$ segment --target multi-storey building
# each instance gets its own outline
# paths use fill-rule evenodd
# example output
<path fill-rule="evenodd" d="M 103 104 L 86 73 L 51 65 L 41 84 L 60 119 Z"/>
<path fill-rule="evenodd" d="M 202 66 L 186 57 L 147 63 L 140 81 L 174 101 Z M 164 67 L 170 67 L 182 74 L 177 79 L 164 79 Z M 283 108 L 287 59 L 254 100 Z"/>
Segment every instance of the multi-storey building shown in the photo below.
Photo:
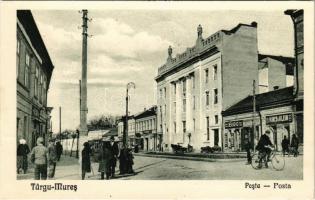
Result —
<path fill-rule="evenodd" d="M 295 76 L 294 93 L 295 98 L 294 105 L 296 125 L 296 132 L 299 138 L 300 142 L 303 142 L 303 138 L 304 122 L 303 118 L 304 114 L 304 10 L 289 10 L 285 11 L 285 15 L 290 15 L 292 19 L 294 27 L 294 40 L 295 62 L 296 67 L 294 73 Z"/>
<path fill-rule="evenodd" d="M 156 112 L 157 107 L 153 106 L 152 108 L 146 109 L 142 112 L 136 115 L 135 114 L 136 128 L 136 135 L 138 139 L 137 144 L 139 144 L 141 148 L 145 151 L 160 151 L 161 149 L 162 136 L 161 133 L 157 133 Z"/>
<path fill-rule="evenodd" d="M 259 72 L 258 85 L 258 93 L 262 93 L 272 91 L 276 89 L 284 88 L 286 87 L 293 86 L 294 82 L 294 59 L 293 57 L 289 57 L 270 55 L 258 54 L 258 68 Z"/>
<path fill-rule="evenodd" d="M 35 146 L 37 137 L 42 136 L 46 143 L 49 136 L 50 114 L 52 108 L 47 106 L 47 94 L 52 74 L 54 67 L 33 17 L 31 11 L 27 10 L 17 10 L 17 31 L 16 54 L 16 67 L 17 89 L 17 141 L 21 138 L 25 138 L 30 147 Z"/>
<path fill-rule="evenodd" d="M 240 24 L 230 30 L 221 30 L 213 34 L 206 38 L 202 38 L 202 27 L 199 25 L 197 29 L 197 38 L 195 46 L 187 49 L 184 53 L 172 57 L 172 48 L 168 48 L 168 57 L 166 63 L 158 69 L 158 74 L 156 78 L 158 95 L 157 106 L 157 132 L 163 133 L 163 145 L 165 150 L 171 151 L 171 144 L 192 145 L 195 150 L 199 151 L 202 146 L 222 146 L 222 119 L 221 112 L 236 102 L 252 93 L 253 81 L 258 79 L 257 23 L 255 22 L 248 24 Z"/>

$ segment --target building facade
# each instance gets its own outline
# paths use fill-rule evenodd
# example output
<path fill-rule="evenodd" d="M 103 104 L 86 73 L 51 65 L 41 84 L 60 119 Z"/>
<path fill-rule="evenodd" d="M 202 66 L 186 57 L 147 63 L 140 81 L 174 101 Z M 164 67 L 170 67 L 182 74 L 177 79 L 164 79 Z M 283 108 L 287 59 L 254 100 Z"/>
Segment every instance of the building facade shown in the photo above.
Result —
<path fill-rule="evenodd" d="M 138 139 L 137 144 L 140 145 L 140 148 L 145 151 L 161 151 L 162 138 L 162 134 L 157 132 L 157 128 L 156 117 L 157 119 L 156 112 L 157 108 L 158 107 L 154 106 L 148 109 L 147 109 L 140 113 L 136 115 L 135 114 L 136 128 L 136 136 Z"/>
<path fill-rule="evenodd" d="M 135 119 L 133 115 L 132 116 L 128 116 L 128 133 L 127 142 L 128 146 L 132 146 L 135 145 L 136 141 L 135 131 L 136 133 L 135 126 Z M 123 141 L 123 137 L 125 122 L 125 115 L 118 120 L 117 130 L 118 136 L 118 138 L 122 141 Z"/>
<path fill-rule="evenodd" d="M 47 107 L 47 95 L 51 77 L 54 67 L 33 17 L 31 12 L 28 10 L 17 10 L 17 32 L 16 55 L 16 67 L 17 89 L 17 132 L 17 141 L 22 138 L 26 139 L 27 143 L 30 147 L 34 147 L 36 144 L 36 140 L 39 136 L 43 137 L 46 143 L 50 133 L 50 113 L 52 109 L 51 107 Z"/>
<path fill-rule="evenodd" d="M 290 16 L 293 22 L 294 30 L 294 42 L 295 62 L 295 66 L 294 75 L 295 75 L 294 92 L 295 97 L 294 104 L 294 108 L 295 112 L 294 112 L 296 123 L 296 131 L 299 138 L 299 141 L 303 143 L 304 138 L 303 134 L 304 130 L 304 78 L 304 10 L 285 10 L 285 14 Z"/>
<path fill-rule="evenodd" d="M 179 144 L 185 146 L 192 145 L 194 150 L 198 152 L 202 146 L 218 146 L 222 147 L 222 139 L 223 129 L 221 112 L 236 102 L 252 93 L 253 81 L 258 79 L 258 67 L 257 28 L 257 22 L 251 24 L 240 24 L 230 30 L 221 30 L 204 39 L 202 36 L 202 27 L 199 25 L 197 29 L 197 38 L 195 46 L 187 49 L 184 53 L 172 56 L 172 48 L 168 48 L 168 57 L 166 63 L 162 66 L 158 68 L 158 74 L 156 78 L 158 99 L 157 102 L 157 131 L 163 134 L 163 148 L 167 151 L 171 151 L 171 144 Z"/>
<path fill-rule="evenodd" d="M 275 89 L 278 89 L 293 86 L 294 82 L 294 66 L 295 62 L 293 57 L 289 57 L 270 55 L 258 54 L 258 71 L 259 75 L 258 82 L 258 93 L 262 93 L 272 91 Z"/>
<path fill-rule="evenodd" d="M 254 113 L 253 108 L 253 97 L 252 95 L 245 98 L 235 104 L 226 110 L 222 112 L 223 117 L 224 131 L 223 144 L 224 142 L 224 151 L 245 151 L 244 145 L 245 141 L 245 137 L 249 137 L 253 149 L 260 137 L 266 130 L 270 130 L 271 134 L 271 141 L 275 146 L 276 150 L 280 151 L 282 150 L 281 143 L 285 135 L 291 141 L 292 136 L 296 133 L 295 129 L 296 125 L 295 120 L 293 103 L 294 99 L 293 90 L 292 86 L 256 95 L 255 98 L 256 109 Z"/>

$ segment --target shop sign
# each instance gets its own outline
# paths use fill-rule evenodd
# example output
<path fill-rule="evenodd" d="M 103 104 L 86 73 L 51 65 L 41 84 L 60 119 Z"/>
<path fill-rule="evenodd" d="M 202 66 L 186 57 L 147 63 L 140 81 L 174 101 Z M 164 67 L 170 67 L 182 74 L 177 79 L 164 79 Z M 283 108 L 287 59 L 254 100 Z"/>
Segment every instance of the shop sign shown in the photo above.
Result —
<path fill-rule="evenodd" d="M 274 124 L 279 123 L 292 122 L 292 115 L 291 113 L 289 114 L 284 114 L 272 116 L 266 116 L 266 124 Z"/>
<path fill-rule="evenodd" d="M 225 122 L 225 128 L 232 128 L 243 127 L 243 121 L 229 121 Z"/>

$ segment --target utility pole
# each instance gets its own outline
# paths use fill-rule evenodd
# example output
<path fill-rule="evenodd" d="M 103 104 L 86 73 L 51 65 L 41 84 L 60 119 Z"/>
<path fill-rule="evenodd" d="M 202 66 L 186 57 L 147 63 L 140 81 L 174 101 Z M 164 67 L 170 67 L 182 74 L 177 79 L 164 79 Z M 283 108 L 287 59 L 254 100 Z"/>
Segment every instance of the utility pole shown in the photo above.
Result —
<path fill-rule="evenodd" d="M 61 140 L 61 107 L 59 107 L 59 137 Z"/>
<path fill-rule="evenodd" d="M 82 84 L 80 84 L 80 88 L 81 92 L 80 97 L 81 102 L 80 109 L 80 133 L 83 135 L 87 135 L 88 130 L 87 129 L 87 114 L 88 110 L 87 105 L 87 39 L 88 35 L 87 31 L 88 27 L 87 23 L 88 19 L 88 15 L 87 17 L 88 11 L 86 10 L 82 10 L 83 15 L 82 18 L 83 23 L 82 26 L 83 31 L 82 32 L 82 79 L 81 77 Z"/>
<path fill-rule="evenodd" d="M 253 135 L 254 139 L 253 137 L 254 141 L 254 146 L 253 148 L 255 153 L 255 149 L 256 143 L 255 145 L 256 134 L 254 133 L 256 133 L 255 129 L 256 131 L 255 122 L 256 106 L 255 88 L 255 80 L 253 80 L 253 106 L 252 121 Z"/>
<path fill-rule="evenodd" d="M 129 88 L 131 87 L 135 88 L 135 83 L 131 82 L 130 81 L 127 85 L 126 90 L 126 110 L 125 123 L 123 135 L 123 145 L 126 149 L 127 146 L 128 134 L 128 104 L 129 94 L 128 96 Z"/>

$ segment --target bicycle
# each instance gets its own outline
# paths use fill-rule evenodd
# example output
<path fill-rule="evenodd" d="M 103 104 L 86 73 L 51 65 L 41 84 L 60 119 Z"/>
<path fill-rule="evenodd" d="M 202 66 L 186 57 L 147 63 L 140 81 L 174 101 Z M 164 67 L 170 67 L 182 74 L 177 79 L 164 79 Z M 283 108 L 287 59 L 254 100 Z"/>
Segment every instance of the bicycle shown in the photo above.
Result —
<path fill-rule="evenodd" d="M 273 149 L 272 150 L 270 154 L 270 158 L 268 161 L 266 157 L 267 155 L 265 152 L 264 154 L 257 152 L 252 155 L 252 160 L 251 164 L 253 168 L 257 170 L 260 169 L 261 169 L 261 165 L 262 165 L 264 161 L 266 163 L 271 162 L 272 166 L 275 170 L 279 171 L 283 170 L 285 166 L 285 162 L 284 158 L 282 154 L 277 152 Z M 261 160 L 261 163 L 258 162 Z"/>

